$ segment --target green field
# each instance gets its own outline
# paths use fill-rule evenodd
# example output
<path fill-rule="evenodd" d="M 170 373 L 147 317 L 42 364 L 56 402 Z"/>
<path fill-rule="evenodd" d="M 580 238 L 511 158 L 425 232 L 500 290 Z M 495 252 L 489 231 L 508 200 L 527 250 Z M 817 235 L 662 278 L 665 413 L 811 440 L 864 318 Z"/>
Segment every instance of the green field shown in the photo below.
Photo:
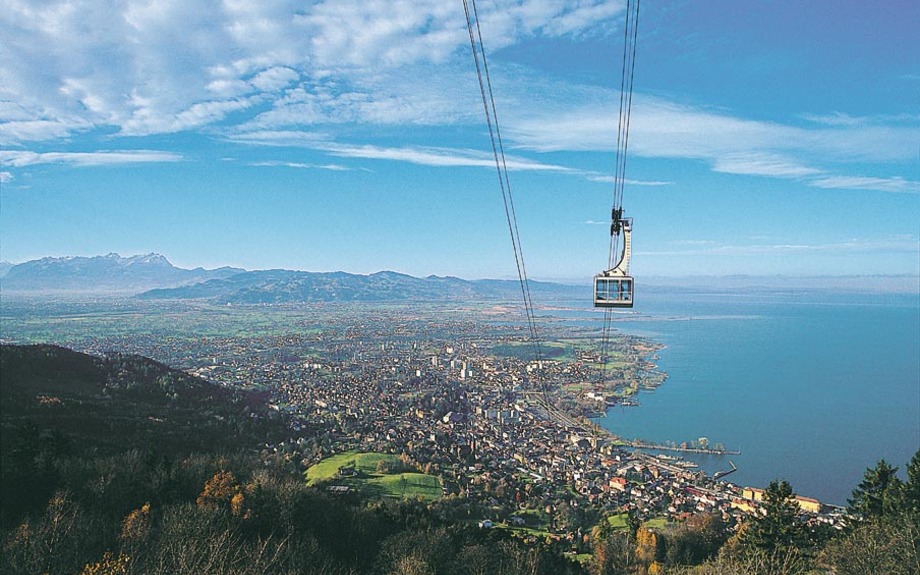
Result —
<path fill-rule="evenodd" d="M 338 485 L 346 485 L 368 496 L 403 499 L 408 498 L 421 498 L 427 500 L 438 499 L 442 494 L 440 480 L 434 476 L 408 471 L 396 473 L 379 473 L 378 467 L 382 461 L 396 468 L 403 464 L 396 455 L 377 453 L 365 453 L 350 451 L 324 459 L 307 470 L 305 475 L 308 486 L 312 486 L 324 481 L 333 481 Z M 339 478 L 339 468 L 352 465 L 359 474 L 354 477 Z"/>
<path fill-rule="evenodd" d="M 624 513 L 608 516 L 608 521 L 614 529 L 625 529 L 628 527 L 627 520 L 628 515 Z M 643 526 L 649 529 L 663 529 L 668 523 L 667 519 L 662 517 L 657 517 L 648 520 L 643 523 Z"/>
<path fill-rule="evenodd" d="M 615 529 L 627 529 L 627 514 L 623 513 L 622 514 L 612 515 L 607 518 L 611 526 Z"/>
<path fill-rule="evenodd" d="M 385 475 L 369 479 L 365 482 L 363 492 L 382 497 L 405 499 L 421 498 L 427 500 L 433 500 L 439 498 L 442 493 L 440 481 L 437 477 L 421 473 L 407 472 L 390 475 Z"/>
<path fill-rule="evenodd" d="M 534 349 L 533 344 L 529 342 L 507 342 L 491 346 L 491 353 L 500 357 L 510 357 L 527 360 L 533 359 Z M 565 345 L 549 341 L 542 341 L 541 348 L 542 357 L 546 359 L 561 359 L 566 357 L 567 353 L 567 348 Z"/>
<path fill-rule="evenodd" d="M 379 453 L 362 453 L 354 451 L 349 451 L 329 457 L 310 467 L 306 472 L 306 479 L 309 486 L 315 485 L 316 483 L 338 478 L 338 471 L 341 466 L 353 466 L 356 470 L 365 475 L 376 475 L 380 461 L 398 461 L 397 456 Z"/>

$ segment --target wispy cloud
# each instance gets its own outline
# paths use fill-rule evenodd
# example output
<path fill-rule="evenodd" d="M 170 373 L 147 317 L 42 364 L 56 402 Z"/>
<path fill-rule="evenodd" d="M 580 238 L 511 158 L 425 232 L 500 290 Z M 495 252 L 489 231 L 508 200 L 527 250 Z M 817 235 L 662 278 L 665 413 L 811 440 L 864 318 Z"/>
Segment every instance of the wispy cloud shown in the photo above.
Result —
<path fill-rule="evenodd" d="M 907 180 L 901 177 L 880 178 L 874 177 L 844 176 L 829 176 L 812 180 L 809 185 L 816 187 L 830 189 L 874 190 L 897 193 L 920 193 L 920 181 Z"/>
<path fill-rule="evenodd" d="M 495 169 L 495 158 L 486 151 L 457 148 L 435 147 L 390 147 L 371 145 L 353 145 L 338 143 L 331 140 L 328 134 L 293 130 L 261 130 L 234 134 L 228 137 L 231 141 L 252 144 L 281 147 L 301 147 L 320 151 L 339 157 L 394 161 L 436 167 L 480 167 L 490 169 Z M 506 155 L 505 160 L 508 169 L 514 171 L 538 171 L 562 173 L 599 183 L 610 183 L 614 180 L 613 176 L 535 160 L 515 155 Z M 653 187 L 672 185 L 669 181 L 627 179 L 626 184 L 634 186 L 649 186 Z M 273 162 L 272 165 L 291 165 L 285 162 Z"/>
<path fill-rule="evenodd" d="M 637 94 L 634 98 L 628 151 L 639 156 L 698 159 L 727 164 L 746 157 L 768 159 L 785 173 L 792 163 L 809 168 L 800 158 L 823 158 L 827 161 L 903 161 L 913 159 L 916 154 L 916 143 L 920 138 L 920 118 L 848 118 L 836 125 L 803 126 L 746 119 L 725 112 L 685 105 Z M 568 150 L 585 151 L 610 151 L 616 146 L 616 92 L 592 89 L 565 109 L 546 109 L 513 118 L 506 132 L 515 143 L 526 148 L 544 152 Z"/>
<path fill-rule="evenodd" d="M 41 153 L 26 151 L 6 151 L 0 151 L 0 163 L 7 166 L 20 167 L 42 164 L 67 164 L 77 166 L 94 166 L 117 165 L 141 163 L 151 163 L 174 162 L 182 161 L 183 156 L 171 152 L 144 150 L 81 152 L 45 152 Z"/>
<path fill-rule="evenodd" d="M 325 133 L 300 130 L 257 130 L 232 133 L 226 136 L 229 140 L 240 143 L 266 146 L 289 147 L 316 147 L 329 141 L 329 136 Z"/>
<path fill-rule="evenodd" d="M 326 144 L 320 148 L 331 154 L 342 157 L 360 158 L 399 161 L 428 166 L 453 167 L 465 166 L 478 167 L 495 167 L 494 157 L 481 151 L 429 147 L 425 148 L 414 148 L 410 147 L 392 148 L 369 145 L 357 146 Z M 506 155 L 506 165 L 509 170 L 517 170 L 571 172 L 571 169 L 563 166 L 542 163 L 523 158 Z"/>
<path fill-rule="evenodd" d="M 11 172 L 5 171 L 0 171 L 0 183 L 7 183 L 13 180 L 13 176 Z"/>
<path fill-rule="evenodd" d="M 846 182 L 831 175 L 843 164 L 904 163 L 914 159 L 920 135 L 920 116 L 903 115 L 897 116 L 858 117 L 842 114 L 807 117 L 807 125 L 749 120 L 726 112 L 685 105 L 637 94 L 634 99 L 629 145 L 630 156 L 685 159 L 705 162 L 715 172 L 802 180 L 807 182 L 815 178 L 819 187 L 858 187 L 838 185 Z M 615 92 L 593 88 L 573 97 L 569 95 L 558 100 L 572 102 L 566 109 L 546 108 L 511 117 L 505 133 L 514 146 L 539 152 L 574 151 L 593 151 L 612 152 L 615 144 L 617 110 L 613 106 L 618 100 Z M 849 182 L 862 189 L 888 192 L 911 191 L 912 183 L 865 176 Z"/>
<path fill-rule="evenodd" d="M 651 187 L 666 186 L 672 185 L 674 183 L 669 181 L 649 180 L 642 180 L 628 179 L 623 180 L 626 185 L 635 186 L 647 186 Z M 590 181 L 602 183 L 614 183 L 616 176 L 611 175 L 590 174 L 585 177 Z"/>
<path fill-rule="evenodd" d="M 21 142 L 50 140 L 65 137 L 77 131 L 90 128 L 92 124 L 75 118 L 52 120 L 19 120 L 0 122 L 0 144 L 15 144 Z"/>
<path fill-rule="evenodd" d="M 436 167 L 476 167 L 495 168 L 495 161 L 492 155 L 484 151 L 441 147 L 391 147 L 372 145 L 353 145 L 334 142 L 326 133 L 310 132 L 295 130 L 258 130 L 260 131 L 236 133 L 227 137 L 232 141 L 251 144 L 280 147 L 298 147 L 316 150 L 338 157 L 393 161 Z M 584 173 L 565 166 L 545 163 L 511 155 L 506 155 L 506 166 L 510 170 L 548 171 L 583 175 Z"/>
<path fill-rule="evenodd" d="M 817 244 L 799 243 L 794 244 L 782 243 L 763 243 L 744 245 L 729 245 L 714 241 L 703 240 L 692 242 L 679 242 L 675 250 L 641 251 L 642 256 L 719 256 L 788 255 L 815 253 L 861 254 L 884 252 L 911 253 L 920 253 L 920 245 L 916 236 L 902 234 L 888 238 L 874 239 L 853 238 L 837 242 Z"/>
<path fill-rule="evenodd" d="M 729 154 L 715 158 L 712 165 L 713 171 L 732 174 L 777 177 L 799 178 L 822 173 L 817 169 L 802 165 L 791 159 L 768 152 L 747 152 L 739 154 Z"/>
<path fill-rule="evenodd" d="M 295 162 L 279 161 L 262 161 L 249 163 L 250 166 L 273 167 L 285 167 L 299 169 L 319 169 L 333 171 L 351 171 L 351 168 L 337 164 L 316 164 Z"/>

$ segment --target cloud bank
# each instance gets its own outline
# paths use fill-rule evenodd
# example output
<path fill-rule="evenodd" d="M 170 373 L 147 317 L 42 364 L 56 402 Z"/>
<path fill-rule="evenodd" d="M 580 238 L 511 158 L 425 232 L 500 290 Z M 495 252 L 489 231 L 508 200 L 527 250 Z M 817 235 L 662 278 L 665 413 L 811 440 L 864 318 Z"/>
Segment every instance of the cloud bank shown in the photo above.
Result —
<path fill-rule="evenodd" d="M 458 5 L 440 0 L 195 1 L 183 0 L 53 0 L 41 3 L 9 0 L 0 14 L 0 77 L 0 144 L 9 149 L 43 148 L 82 134 L 100 133 L 110 138 L 137 137 L 192 131 L 245 144 L 309 147 L 333 156 L 398 161 L 434 166 L 490 166 L 492 161 L 463 148 L 386 146 L 342 135 L 342 127 L 478 126 L 482 123 L 463 14 Z M 748 119 L 732 112 L 636 93 L 629 151 L 637 157 L 698 160 L 717 173 L 796 180 L 811 188 L 919 193 L 920 183 L 891 167 L 915 161 L 920 134 L 920 116 L 861 117 L 839 112 L 804 114 L 780 122 Z M 565 82 L 518 68 L 492 68 L 503 88 L 498 96 L 506 143 L 516 154 L 508 168 L 561 171 L 602 181 L 607 177 L 524 156 L 576 151 L 612 151 L 618 95 L 614 90 Z M 624 8 L 623 0 L 498 0 L 480 5 L 480 18 L 490 54 L 529 40 L 607 34 L 613 43 Z M 8 169 L 55 161 L 79 165 L 177 160 L 166 152 L 101 152 L 27 152 L 3 158 Z"/>

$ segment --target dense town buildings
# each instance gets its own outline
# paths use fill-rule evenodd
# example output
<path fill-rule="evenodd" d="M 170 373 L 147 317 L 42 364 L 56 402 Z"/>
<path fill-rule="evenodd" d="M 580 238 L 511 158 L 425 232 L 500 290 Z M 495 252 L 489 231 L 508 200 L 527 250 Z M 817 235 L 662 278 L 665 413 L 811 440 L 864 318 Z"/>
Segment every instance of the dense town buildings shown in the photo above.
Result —
<path fill-rule="evenodd" d="M 715 480 L 679 458 L 636 449 L 593 425 L 587 417 L 617 402 L 630 403 L 635 390 L 657 386 L 665 380 L 651 362 L 659 346 L 628 335 L 617 335 L 608 358 L 600 358 L 591 326 L 548 324 L 548 340 L 536 349 L 508 310 L 372 308 L 311 309 L 310 321 L 261 336 L 248 324 L 241 334 L 182 337 L 143 335 L 91 338 L 81 343 L 84 350 L 101 354 L 113 349 L 144 354 L 222 385 L 261 389 L 273 408 L 291 416 L 291 440 L 266 447 L 266 455 L 303 470 L 330 455 L 350 450 L 392 453 L 440 479 L 444 495 L 468 502 L 470 515 L 506 522 L 528 521 L 539 515 L 541 524 L 561 533 L 574 533 L 602 514 L 631 513 L 645 519 L 661 517 L 676 521 L 698 513 L 718 514 L 727 525 L 736 525 L 747 514 L 756 512 L 761 491 Z M 800 510 L 812 520 L 836 523 L 840 513 L 809 498 L 800 498 Z"/>

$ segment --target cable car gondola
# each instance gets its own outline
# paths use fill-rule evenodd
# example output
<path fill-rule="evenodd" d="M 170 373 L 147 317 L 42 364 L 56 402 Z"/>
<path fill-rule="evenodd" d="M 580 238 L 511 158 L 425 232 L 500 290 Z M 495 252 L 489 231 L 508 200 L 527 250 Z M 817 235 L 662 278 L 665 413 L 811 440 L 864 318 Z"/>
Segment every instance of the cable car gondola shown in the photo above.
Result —
<path fill-rule="evenodd" d="M 612 228 L 612 235 L 617 235 L 619 231 L 623 231 L 623 248 L 619 262 L 614 267 L 594 276 L 594 307 L 611 308 L 633 308 L 634 281 L 632 277 L 628 275 L 629 271 L 629 263 L 631 252 L 631 240 L 632 218 L 615 218 Z"/>
<path fill-rule="evenodd" d="M 628 143 L 638 31 L 639 0 L 627 0 L 624 33 L 624 44 L 616 150 L 610 234 L 610 247 L 608 261 L 610 268 L 594 277 L 594 306 L 599 308 L 632 308 L 634 301 L 634 280 L 629 274 L 629 264 L 631 252 L 631 240 L 632 218 L 623 218 L 623 201 Z M 607 309 L 605 315 L 604 341 L 606 346 L 609 339 L 610 322 L 611 316 Z M 617 250 L 620 232 L 623 232 L 623 248 L 618 262 L 614 265 L 614 255 Z"/>

